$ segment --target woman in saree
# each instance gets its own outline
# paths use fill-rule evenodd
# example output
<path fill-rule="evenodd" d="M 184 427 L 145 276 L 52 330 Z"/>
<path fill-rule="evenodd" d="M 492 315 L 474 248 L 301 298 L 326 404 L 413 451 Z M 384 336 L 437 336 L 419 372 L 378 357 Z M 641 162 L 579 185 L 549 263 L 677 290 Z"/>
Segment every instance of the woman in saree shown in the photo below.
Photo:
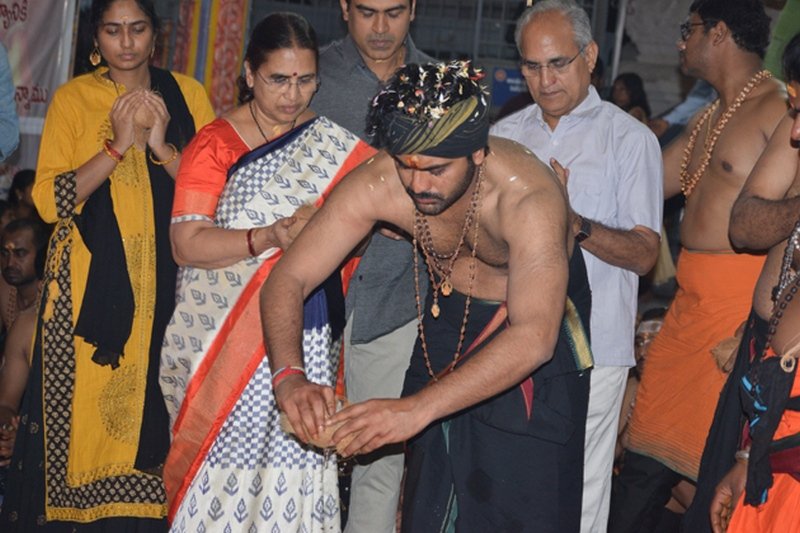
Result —
<path fill-rule="evenodd" d="M 307 204 L 319 204 L 340 178 L 374 151 L 349 132 L 321 117 L 315 117 L 308 106 L 318 86 L 317 69 L 318 54 L 315 32 L 300 15 L 275 12 L 253 28 L 240 81 L 240 106 L 200 131 L 187 150 L 178 175 L 171 230 L 174 254 L 180 265 L 176 311 L 166 333 L 162 352 L 161 385 L 172 420 L 172 446 L 164 471 L 172 526 L 175 531 L 223 531 L 227 527 L 242 531 L 338 531 L 340 526 L 338 484 L 335 458 L 281 431 L 273 389 L 284 376 L 304 371 L 311 381 L 326 385 L 335 384 L 339 356 L 338 339 L 343 323 L 341 277 L 333 276 L 307 301 L 304 322 L 305 369 L 271 369 L 266 356 L 260 327 L 258 293 L 270 270 L 307 218 Z"/>
<path fill-rule="evenodd" d="M 171 258 L 168 231 L 175 179 L 182 150 L 198 129 L 215 118 L 204 89 L 193 79 L 149 66 L 159 25 L 150 0 L 94 0 L 90 16 L 95 46 L 90 59 L 98 69 L 69 81 L 55 92 L 45 120 L 32 196 L 42 220 L 56 225 L 49 247 L 33 347 L 33 360 L 23 403 L 0 526 L 1 531 L 166 531 L 166 496 L 160 472 L 169 444 L 168 417 L 158 385 L 158 364 L 163 333 L 174 306 L 176 264 Z"/>

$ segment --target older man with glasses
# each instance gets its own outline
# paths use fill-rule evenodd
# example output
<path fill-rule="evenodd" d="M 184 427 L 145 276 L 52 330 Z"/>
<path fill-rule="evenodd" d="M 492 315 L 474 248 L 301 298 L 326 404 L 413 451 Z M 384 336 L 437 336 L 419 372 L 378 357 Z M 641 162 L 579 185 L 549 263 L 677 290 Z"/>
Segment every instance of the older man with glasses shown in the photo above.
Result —
<path fill-rule="evenodd" d="M 529 89 L 536 103 L 498 122 L 492 130 L 493 134 L 514 139 L 528 147 L 542 160 L 555 158 L 569 170 L 567 189 L 572 209 L 571 230 L 584 252 L 592 292 L 591 339 L 595 364 L 591 378 L 591 391 L 586 427 L 583 507 L 581 531 L 605 531 L 609 505 L 613 456 L 621 404 L 629 367 L 634 365 L 633 341 L 637 302 L 638 276 L 647 273 L 655 262 L 658 252 L 662 210 L 661 157 L 656 137 L 649 129 L 610 103 L 602 102 L 589 80 L 597 59 L 598 47 L 592 38 L 590 22 L 586 12 L 571 0 L 543 0 L 524 12 L 517 24 L 516 39 L 522 59 L 521 68 Z"/>

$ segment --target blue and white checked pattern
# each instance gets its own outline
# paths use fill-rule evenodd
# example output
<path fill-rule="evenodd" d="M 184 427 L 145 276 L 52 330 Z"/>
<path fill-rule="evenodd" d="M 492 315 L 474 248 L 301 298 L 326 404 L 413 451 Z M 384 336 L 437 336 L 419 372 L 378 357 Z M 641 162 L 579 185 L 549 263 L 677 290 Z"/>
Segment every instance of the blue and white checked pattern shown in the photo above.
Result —
<path fill-rule="evenodd" d="M 257 369 L 222 428 L 217 440 L 209 452 L 207 460 L 211 466 L 223 469 L 228 468 L 249 469 L 275 467 L 321 466 L 324 458 L 318 453 L 310 454 L 293 438 L 280 430 L 279 415 L 272 390 L 270 368 L 265 358 Z M 304 330 L 304 363 L 309 379 L 317 383 L 334 386 L 339 358 L 332 358 L 331 353 L 338 354 L 339 342 L 332 342 L 330 326 L 326 326 L 321 330 Z"/>
<path fill-rule="evenodd" d="M 339 166 L 355 147 L 359 139 L 321 116 L 293 141 L 277 154 L 270 154 L 238 170 L 228 181 L 218 204 L 216 219 L 220 227 L 239 229 L 271 224 L 277 219 L 292 215 L 298 205 L 315 202 L 329 186 Z M 168 325 L 162 345 L 160 383 L 172 424 L 177 416 L 188 384 L 233 306 L 262 261 L 278 252 L 277 247 L 264 252 L 257 258 L 250 258 L 224 268 L 208 270 L 189 267 L 179 268 L 176 295 L 176 308 Z M 275 193 L 277 181 L 290 185 Z"/>
<path fill-rule="evenodd" d="M 339 531 L 338 482 L 335 457 L 327 457 L 313 449 L 306 449 L 280 430 L 277 409 L 271 389 L 271 374 L 265 357 L 228 417 L 186 494 L 172 524 L 173 531 L 183 532 L 222 531 L 297 532 Z M 326 119 L 319 118 L 279 153 L 267 156 L 238 170 L 228 181 L 218 204 L 216 225 L 228 228 L 245 228 L 273 223 L 277 219 L 291 215 L 300 204 L 315 202 L 329 186 L 339 166 L 357 145 L 357 138 Z M 166 331 L 161 356 L 160 383 L 173 424 L 178 414 L 188 385 L 223 323 L 262 261 L 278 251 L 274 249 L 225 268 L 209 270 L 187 267 L 179 270 L 175 311 Z M 333 346 L 329 325 L 304 330 L 304 358 L 309 380 L 334 385 L 338 361 L 338 346 Z"/>
<path fill-rule="evenodd" d="M 300 444 L 280 429 L 278 413 L 271 390 L 271 375 L 266 358 L 259 366 L 225 423 L 206 460 L 190 486 L 173 523 L 173 532 L 225 531 L 230 526 L 233 531 L 320 532 L 339 532 L 338 479 L 335 456 L 328 457 Z M 304 332 L 304 346 L 312 349 L 304 353 L 306 368 L 315 375 L 326 376 L 319 382 L 331 385 L 336 379 L 336 362 L 329 357 L 329 353 L 338 353 L 338 342 L 332 347 L 329 327 L 324 330 L 308 330 Z"/>

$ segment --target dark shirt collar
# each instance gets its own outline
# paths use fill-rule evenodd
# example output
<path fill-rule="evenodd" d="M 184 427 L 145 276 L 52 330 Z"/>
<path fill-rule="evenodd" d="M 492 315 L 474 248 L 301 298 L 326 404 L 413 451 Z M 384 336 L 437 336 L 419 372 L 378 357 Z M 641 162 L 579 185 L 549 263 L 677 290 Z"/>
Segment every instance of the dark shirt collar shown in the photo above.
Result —
<path fill-rule="evenodd" d="M 355 42 L 349 33 L 342 41 L 341 47 L 343 59 L 347 64 L 351 65 L 351 70 L 360 69 L 372 77 L 377 81 L 377 77 L 369 68 L 366 64 Z M 404 61 L 404 63 L 411 63 L 426 62 L 431 61 L 417 49 L 410 35 L 406 35 L 405 46 L 406 51 Z"/>

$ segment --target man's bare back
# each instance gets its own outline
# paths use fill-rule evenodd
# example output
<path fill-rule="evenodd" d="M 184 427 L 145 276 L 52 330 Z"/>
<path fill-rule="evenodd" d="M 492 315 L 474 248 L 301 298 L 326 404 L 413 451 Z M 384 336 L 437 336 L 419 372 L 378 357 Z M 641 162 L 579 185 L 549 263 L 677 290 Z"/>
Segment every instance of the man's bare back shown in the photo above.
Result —
<path fill-rule="evenodd" d="M 728 122 L 719 137 L 706 170 L 687 199 L 684 217 L 681 223 L 681 242 L 685 248 L 695 251 L 718 252 L 732 252 L 733 248 L 728 237 L 728 222 L 731 208 L 778 122 L 786 110 L 785 95 L 779 82 L 766 80 L 754 89 Z M 666 198 L 680 191 L 679 173 L 689 138 L 703 114 L 702 110 L 690 122 L 685 132 L 668 147 L 664 154 Z M 705 144 L 713 135 L 713 130 L 724 109 L 719 109 L 700 127 L 688 169 L 690 175 L 697 170 L 706 154 Z"/>

